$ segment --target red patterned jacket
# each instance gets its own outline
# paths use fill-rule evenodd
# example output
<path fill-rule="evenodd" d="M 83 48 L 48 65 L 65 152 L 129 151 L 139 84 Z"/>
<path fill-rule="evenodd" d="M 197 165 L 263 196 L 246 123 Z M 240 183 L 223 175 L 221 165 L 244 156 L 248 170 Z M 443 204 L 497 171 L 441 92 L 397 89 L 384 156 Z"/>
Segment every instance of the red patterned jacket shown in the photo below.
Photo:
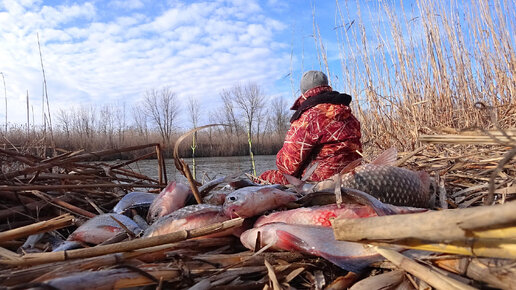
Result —
<path fill-rule="evenodd" d="M 289 184 L 282 174 L 287 174 L 299 177 L 303 176 L 304 171 L 317 161 L 318 167 L 307 180 L 318 181 L 326 179 L 339 172 L 350 162 L 361 157 L 356 151 L 362 151 L 360 139 L 361 135 L 359 122 L 352 114 L 349 105 L 351 96 L 332 91 L 331 87 L 325 86 L 311 89 L 298 98 L 291 109 L 297 110 L 291 120 L 291 125 L 281 149 L 277 154 L 276 163 L 279 170 L 270 170 L 263 173 L 260 178 L 274 184 Z"/>

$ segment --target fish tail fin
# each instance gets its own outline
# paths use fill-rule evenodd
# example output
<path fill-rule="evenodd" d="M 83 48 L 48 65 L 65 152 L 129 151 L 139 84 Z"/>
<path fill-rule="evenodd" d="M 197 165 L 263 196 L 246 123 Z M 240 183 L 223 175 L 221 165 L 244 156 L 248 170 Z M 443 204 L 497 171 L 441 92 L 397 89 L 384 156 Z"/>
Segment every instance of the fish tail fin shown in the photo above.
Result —
<path fill-rule="evenodd" d="M 243 171 L 239 171 L 239 172 L 234 173 L 226 176 L 223 180 L 224 183 L 228 183 L 234 180 L 246 172 Z"/>
<path fill-rule="evenodd" d="M 374 159 L 371 163 L 371 164 L 378 165 L 384 165 L 393 166 L 396 164 L 397 154 L 397 150 L 395 147 L 391 147 L 383 152 Z"/>
<path fill-rule="evenodd" d="M 371 264 L 383 258 L 379 255 L 358 258 L 356 257 L 343 257 L 331 255 L 322 251 L 321 251 L 316 254 L 322 257 L 327 260 L 343 269 L 350 272 L 359 273 L 365 268 Z"/>
<path fill-rule="evenodd" d="M 417 172 L 421 181 L 422 186 L 422 190 L 424 198 L 429 202 L 427 203 L 431 203 L 430 188 L 430 186 L 432 182 L 430 176 L 427 172 L 421 171 L 419 171 Z"/>
<path fill-rule="evenodd" d="M 292 184 L 298 193 L 302 193 L 303 191 L 303 186 L 304 186 L 306 182 L 295 177 L 291 175 L 285 174 L 283 174 L 284 176 L 290 184 Z"/>
<path fill-rule="evenodd" d="M 278 240 L 277 238 L 278 247 L 282 248 L 286 250 L 295 250 L 300 251 L 309 252 L 310 248 L 305 241 L 298 237 L 286 231 L 281 230 L 277 230 L 276 233 Z"/>

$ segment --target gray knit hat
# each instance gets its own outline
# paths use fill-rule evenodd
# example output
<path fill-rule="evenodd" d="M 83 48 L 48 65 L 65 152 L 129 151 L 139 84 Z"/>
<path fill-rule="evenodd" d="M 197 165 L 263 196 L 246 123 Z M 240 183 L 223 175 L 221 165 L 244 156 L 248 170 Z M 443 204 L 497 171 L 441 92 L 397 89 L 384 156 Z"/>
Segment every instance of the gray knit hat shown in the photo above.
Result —
<path fill-rule="evenodd" d="M 319 71 L 308 71 L 303 74 L 300 84 L 300 89 L 302 94 L 303 94 L 310 89 L 321 86 L 328 86 L 328 81 L 327 77 L 323 72 Z"/>

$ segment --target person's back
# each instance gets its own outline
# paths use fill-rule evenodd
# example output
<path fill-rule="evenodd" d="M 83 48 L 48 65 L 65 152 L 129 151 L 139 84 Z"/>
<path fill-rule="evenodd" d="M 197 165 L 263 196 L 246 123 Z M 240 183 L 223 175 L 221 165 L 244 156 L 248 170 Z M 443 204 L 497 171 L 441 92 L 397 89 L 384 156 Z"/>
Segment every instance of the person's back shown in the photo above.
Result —
<path fill-rule="evenodd" d="M 278 153 L 276 161 L 279 170 L 270 170 L 263 173 L 260 178 L 271 183 L 288 184 L 283 174 L 288 174 L 298 177 L 302 176 L 306 169 L 317 163 L 317 168 L 308 179 L 314 181 L 324 180 L 339 172 L 350 162 L 361 156 L 356 152 L 362 150 L 360 140 L 360 123 L 351 113 L 349 106 L 351 96 L 333 91 L 328 84 L 326 76 L 322 72 L 314 71 L 304 73 L 300 86 L 303 93 L 296 101 L 291 109 L 296 110 L 291 120 L 291 125 L 282 148 Z"/>

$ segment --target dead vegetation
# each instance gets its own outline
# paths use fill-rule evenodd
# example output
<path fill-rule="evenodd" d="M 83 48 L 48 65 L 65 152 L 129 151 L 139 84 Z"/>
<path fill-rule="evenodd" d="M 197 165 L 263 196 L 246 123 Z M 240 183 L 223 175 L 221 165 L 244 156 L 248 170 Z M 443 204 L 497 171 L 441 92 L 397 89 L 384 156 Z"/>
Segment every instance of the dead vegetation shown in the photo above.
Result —
<path fill-rule="evenodd" d="M 386 221 L 399 216 L 391 216 L 352 220 L 337 220 L 334 228 L 337 238 L 362 242 L 375 248 L 386 260 L 374 264 L 363 273 L 348 273 L 323 259 L 294 252 L 252 252 L 244 248 L 235 237 L 200 239 L 194 238 L 243 224 L 243 219 L 239 218 L 201 228 L 148 238 L 131 239 L 117 243 L 60 252 L 49 252 L 49 243 L 39 242 L 31 253 L 16 254 L 17 250 L 28 237 L 39 232 L 47 232 L 64 236 L 72 230 L 84 219 L 109 210 L 125 191 L 143 187 L 151 188 L 163 186 L 163 181 L 144 178 L 137 173 L 123 170 L 121 165 L 108 168 L 88 166 L 78 162 L 84 158 L 112 153 L 116 151 L 91 153 L 64 153 L 58 158 L 46 162 L 28 154 L 22 154 L 7 150 L 0 152 L 3 159 L 20 164 L 2 172 L 10 184 L 0 186 L 0 194 L 11 197 L 2 217 L 4 231 L 0 234 L 0 285 L 17 289 L 31 287 L 77 288 L 78 283 L 85 289 L 139 287 L 186 289 L 280 289 L 292 287 L 299 289 L 376 289 L 389 286 L 416 289 L 430 286 L 437 289 L 466 289 L 488 287 L 510 289 L 516 284 L 516 243 L 514 211 L 516 188 L 516 162 L 512 159 L 504 163 L 510 148 L 498 145 L 450 145 L 426 144 L 416 150 L 404 153 L 397 163 L 401 166 L 429 172 L 435 177 L 436 209 L 451 209 L 403 216 L 403 221 Z M 492 179 L 494 184 L 493 200 L 495 205 L 478 208 L 489 196 L 489 184 Z M 399 253 L 389 249 L 393 244 L 412 250 Z M 54 172 L 67 171 L 67 175 L 78 175 L 67 179 Z M 449 235 L 455 226 L 456 234 Z M 39 206 L 28 206 L 35 201 Z"/>

